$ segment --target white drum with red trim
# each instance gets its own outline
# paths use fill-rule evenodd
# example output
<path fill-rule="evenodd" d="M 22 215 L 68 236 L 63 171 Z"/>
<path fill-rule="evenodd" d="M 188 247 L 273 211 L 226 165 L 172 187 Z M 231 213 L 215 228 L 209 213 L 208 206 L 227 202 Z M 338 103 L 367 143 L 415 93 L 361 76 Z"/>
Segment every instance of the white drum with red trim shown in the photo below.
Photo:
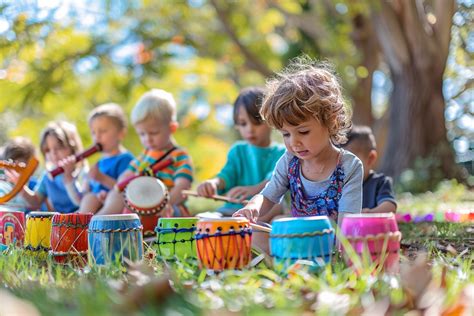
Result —
<path fill-rule="evenodd" d="M 124 192 L 126 206 L 129 210 L 142 215 L 152 215 L 161 212 L 167 206 L 169 199 L 169 194 L 167 188 L 162 181 L 154 177 L 142 176 L 131 181 L 127 186 Z"/>

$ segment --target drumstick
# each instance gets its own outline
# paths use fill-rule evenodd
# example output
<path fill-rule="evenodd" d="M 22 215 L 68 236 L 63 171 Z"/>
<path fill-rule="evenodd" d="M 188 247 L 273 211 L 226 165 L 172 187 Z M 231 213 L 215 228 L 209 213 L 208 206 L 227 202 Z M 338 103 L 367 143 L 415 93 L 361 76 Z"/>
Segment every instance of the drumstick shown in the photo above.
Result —
<path fill-rule="evenodd" d="M 215 200 L 228 202 L 231 203 L 235 203 L 246 204 L 250 201 L 247 200 L 243 200 L 242 202 L 239 202 L 235 199 L 224 196 L 218 195 L 213 195 L 209 197 L 202 196 L 197 193 L 197 192 L 189 190 L 184 190 L 183 189 L 182 194 L 190 196 L 206 198 L 210 198 Z"/>
<path fill-rule="evenodd" d="M 150 166 L 153 173 L 154 174 L 159 171 L 167 167 L 173 163 L 173 159 L 169 157 L 169 159 L 162 161 L 158 163 L 154 163 Z M 123 191 L 130 182 L 135 179 L 143 175 L 143 173 L 140 174 L 131 176 L 117 184 L 116 187 L 119 192 Z"/>
<path fill-rule="evenodd" d="M 101 151 L 103 149 L 101 144 L 97 143 L 92 146 L 86 150 L 76 155 L 75 158 L 76 163 L 79 162 L 95 153 Z M 64 172 L 64 168 L 62 167 L 58 167 L 54 169 L 49 173 L 49 174 L 51 178 L 53 178 Z"/>
<path fill-rule="evenodd" d="M 253 229 L 268 233 L 271 233 L 271 228 L 267 227 L 254 223 L 250 223 L 250 225 Z"/>

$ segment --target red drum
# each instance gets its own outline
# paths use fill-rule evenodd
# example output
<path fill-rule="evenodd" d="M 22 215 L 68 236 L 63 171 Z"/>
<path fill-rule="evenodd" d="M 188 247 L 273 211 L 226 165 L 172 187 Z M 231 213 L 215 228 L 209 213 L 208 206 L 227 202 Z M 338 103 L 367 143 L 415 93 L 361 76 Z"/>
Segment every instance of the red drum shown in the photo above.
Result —
<path fill-rule="evenodd" d="M 395 216 L 391 213 L 376 213 L 370 214 L 349 214 L 344 216 L 342 221 L 341 228 L 342 233 L 347 239 L 359 257 L 364 258 L 364 256 L 370 257 L 372 261 L 377 263 L 377 266 L 382 263 L 387 272 L 398 272 L 399 268 L 399 254 L 401 235 L 398 228 Z M 347 254 L 347 250 L 343 249 L 348 265 L 353 264 Z"/>
<path fill-rule="evenodd" d="M 23 245 L 25 226 L 25 216 L 23 212 L 17 211 L 4 210 L 0 210 L 0 244 L 7 246 L 13 244 L 18 247 L 20 247 Z"/>
<path fill-rule="evenodd" d="M 82 266 L 87 263 L 88 243 L 88 236 L 87 231 L 89 223 L 92 217 L 92 214 L 74 214 L 58 214 L 54 215 L 52 220 L 51 243 L 51 249 L 50 253 L 56 262 L 61 263 L 72 263 Z"/>
<path fill-rule="evenodd" d="M 245 267 L 249 264 L 251 257 L 251 240 L 252 230 L 247 219 L 241 217 L 237 218 L 210 219 L 205 218 L 198 221 L 196 227 L 196 247 L 199 260 L 202 266 L 217 271 L 221 271 L 225 269 L 241 269 Z"/>
<path fill-rule="evenodd" d="M 156 236 L 155 228 L 159 218 L 163 216 L 162 213 L 169 210 L 168 202 L 169 200 L 169 194 L 166 186 L 158 178 L 146 176 L 142 176 L 132 180 L 127 186 L 124 192 L 125 201 L 128 211 L 126 210 L 122 213 L 137 213 L 143 226 L 143 237 Z"/>

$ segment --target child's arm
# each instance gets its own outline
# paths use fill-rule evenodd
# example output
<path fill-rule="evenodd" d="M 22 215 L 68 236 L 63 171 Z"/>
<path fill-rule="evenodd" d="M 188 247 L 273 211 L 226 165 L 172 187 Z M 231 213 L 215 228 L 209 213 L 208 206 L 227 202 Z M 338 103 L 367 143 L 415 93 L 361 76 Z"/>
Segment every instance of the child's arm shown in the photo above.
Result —
<path fill-rule="evenodd" d="M 170 199 L 169 204 L 171 205 L 175 205 L 183 203 L 185 201 L 186 197 L 183 196 L 182 191 L 186 190 L 191 188 L 191 181 L 187 178 L 184 177 L 180 177 L 175 180 L 175 184 L 173 188 L 171 189 L 169 193 L 170 195 Z"/>
<path fill-rule="evenodd" d="M 66 189 L 68 195 L 70 199 L 75 205 L 79 206 L 83 195 L 83 191 L 79 180 L 80 174 L 75 177 L 73 174 L 76 168 L 76 157 L 72 155 L 62 160 L 57 164 L 64 169 L 64 185 Z"/>
<path fill-rule="evenodd" d="M 261 194 L 257 194 L 242 208 L 233 214 L 233 217 L 245 217 L 252 222 L 256 222 L 258 218 L 260 213 L 265 214 L 271 210 L 275 203 L 265 197 Z"/>
<path fill-rule="evenodd" d="M 397 208 L 396 204 L 390 201 L 383 201 L 383 202 L 374 208 L 370 209 L 369 208 L 365 208 L 361 211 L 364 213 L 395 213 Z"/>
<path fill-rule="evenodd" d="M 250 196 L 253 196 L 261 192 L 262 190 L 268 182 L 268 180 L 265 180 L 260 183 L 256 185 L 250 186 L 239 186 L 235 187 L 228 191 L 227 196 L 240 202 Z"/>
<path fill-rule="evenodd" d="M 96 163 L 90 170 L 88 175 L 90 179 L 94 180 L 100 183 L 109 189 L 112 189 L 115 185 L 117 183 L 115 179 L 101 172 L 98 167 Z"/>
<path fill-rule="evenodd" d="M 28 207 L 34 210 L 36 210 L 40 209 L 41 205 L 45 200 L 46 197 L 38 191 L 34 191 L 30 189 L 25 185 L 20 192 L 21 197 L 25 200 L 28 205 Z"/>
<path fill-rule="evenodd" d="M 213 195 L 217 194 L 218 189 L 219 190 L 223 190 L 225 187 L 225 182 L 223 179 L 216 177 L 217 178 L 210 179 L 203 182 L 197 187 L 197 193 L 201 196 L 206 197 L 210 197 Z"/>

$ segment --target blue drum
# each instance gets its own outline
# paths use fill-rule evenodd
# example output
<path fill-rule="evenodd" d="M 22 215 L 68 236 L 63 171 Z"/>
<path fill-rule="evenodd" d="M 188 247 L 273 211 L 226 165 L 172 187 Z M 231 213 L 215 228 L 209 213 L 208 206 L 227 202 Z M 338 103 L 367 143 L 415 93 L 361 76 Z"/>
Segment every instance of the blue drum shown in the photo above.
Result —
<path fill-rule="evenodd" d="M 313 217 L 283 218 L 273 221 L 270 237 L 270 252 L 274 259 L 274 263 L 277 268 L 285 268 L 299 260 L 306 260 L 312 262 L 318 267 L 322 267 L 331 260 L 333 246 L 334 244 L 334 230 L 327 216 L 315 216 Z"/>
<path fill-rule="evenodd" d="M 93 216 L 90 222 L 88 232 L 89 254 L 89 263 L 102 265 L 117 262 L 123 262 L 124 258 L 134 261 L 138 261 L 142 259 L 143 255 L 143 239 L 142 234 L 143 228 L 137 214 L 117 214 L 115 215 L 99 215 Z"/>

